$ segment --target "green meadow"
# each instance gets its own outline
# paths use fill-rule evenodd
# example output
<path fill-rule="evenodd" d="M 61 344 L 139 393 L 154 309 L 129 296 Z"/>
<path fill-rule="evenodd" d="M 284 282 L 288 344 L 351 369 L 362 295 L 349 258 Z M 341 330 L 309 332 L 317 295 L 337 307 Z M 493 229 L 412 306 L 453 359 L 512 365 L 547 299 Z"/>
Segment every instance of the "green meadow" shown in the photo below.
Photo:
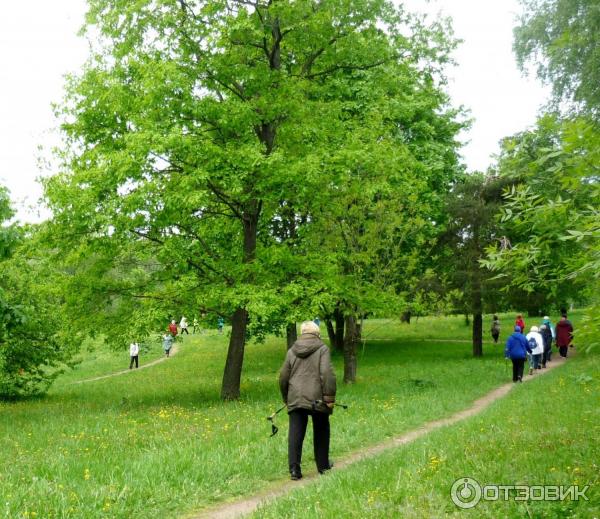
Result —
<path fill-rule="evenodd" d="M 80 364 L 60 377 L 45 398 L 0 403 L 0 516 L 11 518 L 182 517 L 232 499 L 254 494 L 274 482 L 287 480 L 287 421 L 284 412 L 275 419 L 280 433 L 272 438 L 266 416 L 281 405 L 277 383 L 278 371 L 285 354 L 285 340 L 271 336 L 264 344 L 249 343 L 246 353 L 241 399 L 235 403 L 218 400 L 228 336 L 211 331 L 183 338 L 176 355 L 151 367 L 100 380 L 78 384 L 74 382 L 127 369 L 129 362 L 128 352 L 111 353 L 100 347 L 82 349 Z M 448 489 L 454 479 L 469 474 L 483 482 L 559 481 L 563 484 L 593 480 L 598 471 L 598 357 L 580 352 L 567 365 L 516 389 L 482 414 L 460 424 L 438 430 L 412 444 L 330 474 L 297 493 L 274 502 L 257 513 L 259 517 L 294 517 L 298 499 L 311 503 L 306 517 L 421 516 L 459 513 L 450 500 Z M 332 419 L 332 460 L 342 459 L 345 455 L 468 407 L 474 400 L 510 380 L 509 367 L 503 358 L 503 345 L 491 345 L 486 316 L 484 358 L 471 358 L 470 330 L 459 317 L 421 318 L 408 325 L 391 320 L 366 320 L 364 326 L 365 343 L 360 349 L 357 385 L 342 385 L 342 358 L 333 356 L 338 380 L 338 401 L 348 404 L 349 410 L 336 410 Z M 597 510 L 597 502 L 584 508 L 546 503 L 538 510 L 553 517 Z M 309 432 L 302 466 L 306 475 L 315 473 Z M 139 358 L 142 365 L 163 355 L 158 342 Z M 499 514 L 517 517 L 523 510 L 508 503 Z M 513 314 L 502 316 L 504 339 L 512 325 Z M 487 502 L 479 511 L 493 518 L 495 506 Z"/>

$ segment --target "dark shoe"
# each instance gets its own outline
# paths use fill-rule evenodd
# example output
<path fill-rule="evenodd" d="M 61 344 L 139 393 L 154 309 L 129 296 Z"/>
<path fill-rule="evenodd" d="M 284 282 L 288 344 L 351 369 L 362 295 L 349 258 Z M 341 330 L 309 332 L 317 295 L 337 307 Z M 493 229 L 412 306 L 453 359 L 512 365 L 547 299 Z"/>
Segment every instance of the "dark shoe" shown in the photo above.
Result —
<path fill-rule="evenodd" d="M 323 474 L 327 471 L 332 469 L 334 465 L 330 460 L 329 465 L 327 468 L 319 470 L 319 474 Z"/>
<path fill-rule="evenodd" d="M 290 470 L 291 480 L 299 480 L 303 478 L 300 467 L 294 467 Z"/>

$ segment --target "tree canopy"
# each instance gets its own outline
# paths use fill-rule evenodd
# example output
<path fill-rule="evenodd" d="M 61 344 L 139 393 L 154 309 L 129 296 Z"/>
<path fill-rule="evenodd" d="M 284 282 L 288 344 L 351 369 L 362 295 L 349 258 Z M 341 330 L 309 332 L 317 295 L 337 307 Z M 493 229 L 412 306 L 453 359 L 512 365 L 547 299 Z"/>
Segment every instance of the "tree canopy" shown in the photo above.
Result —
<path fill-rule="evenodd" d="M 596 0 L 521 0 L 524 11 L 519 24 L 515 29 L 515 40 L 514 47 L 519 65 L 526 70 L 528 62 L 533 62 L 537 67 L 538 76 L 552 86 L 556 100 L 572 101 L 583 106 L 589 112 L 593 113 L 596 119 L 600 116 L 598 109 L 600 101 L 600 3 Z"/>
<path fill-rule="evenodd" d="M 76 334 L 68 330 L 63 318 L 59 286 L 54 285 L 45 275 L 44 270 L 40 266 L 43 261 L 36 256 L 36 252 L 32 246 L 31 232 L 9 223 L 13 215 L 7 190 L 0 186 L 0 270 L 3 274 L 0 278 L 0 397 L 13 398 L 32 395 L 44 392 L 71 356 L 73 340 Z"/>
<path fill-rule="evenodd" d="M 440 24 L 427 27 L 384 0 L 283 1 L 273 2 L 143 0 L 135 3 L 91 0 L 87 30 L 100 40 L 82 75 L 71 78 L 61 110 L 65 140 L 63 172 L 46 181 L 46 196 L 55 215 L 51 238 L 74 273 L 68 283 L 80 302 L 72 307 L 91 331 L 105 330 L 114 340 L 124 342 L 129 334 L 163 326 L 170 315 L 203 313 L 231 317 L 232 331 L 221 396 L 238 397 L 245 338 L 280 329 L 292 319 L 329 311 L 343 298 L 348 313 L 381 308 L 381 290 L 395 296 L 390 280 L 395 267 L 417 261 L 416 250 L 435 233 L 435 214 L 440 211 L 441 199 L 458 170 L 456 135 L 462 125 L 441 89 L 444 79 L 440 72 L 454 44 Z M 138 324 L 124 333 L 118 315 L 135 315 Z M 380 262 L 364 261 L 370 255 Z"/>

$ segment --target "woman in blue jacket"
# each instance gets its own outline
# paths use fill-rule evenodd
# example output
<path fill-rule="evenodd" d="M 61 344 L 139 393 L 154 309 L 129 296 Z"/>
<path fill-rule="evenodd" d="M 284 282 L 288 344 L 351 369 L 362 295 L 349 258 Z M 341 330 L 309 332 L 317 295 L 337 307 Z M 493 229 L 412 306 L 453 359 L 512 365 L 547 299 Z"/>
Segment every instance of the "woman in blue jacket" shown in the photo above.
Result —
<path fill-rule="evenodd" d="M 525 360 L 527 356 L 527 351 L 529 351 L 528 343 L 526 337 L 521 332 L 520 326 L 515 326 L 514 333 L 509 336 L 506 342 L 505 357 L 511 359 L 513 366 L 513 382 L 522 382 Z"/>

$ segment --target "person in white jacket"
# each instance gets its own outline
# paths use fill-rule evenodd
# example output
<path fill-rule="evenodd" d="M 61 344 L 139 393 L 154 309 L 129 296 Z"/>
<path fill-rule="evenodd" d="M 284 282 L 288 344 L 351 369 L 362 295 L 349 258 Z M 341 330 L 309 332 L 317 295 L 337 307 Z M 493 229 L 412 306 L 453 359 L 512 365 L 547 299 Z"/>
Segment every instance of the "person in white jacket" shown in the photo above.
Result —
<path fill-rule="evenodd" d="M 181 333 L 182 337 L 184 332 L 188 335 L 189 335 L 187 318 L 184 316 L 182 316 L 180 323 Z"/>
<path fill-rule="evenodd" d="M 539 328 L 536 326 L 532 326 L 529 333 L 526 336 L 527 340 L 531 349 L 531 354 L 532 361 L 530 365 L 529 375 L 533 374 L 533 369 L 541 369 L 541 361 L 542 355 L 544 351 L 544 343 L 542 335 L 539 332 Z"/>
<path fill-rule="evenodd" d="M 139 344 L 136 342 L 132 342 L 130 345 L 130 364 L 129 369 L 133 369 L 132 368 L 135 361 L 135 365 L 136 369 L 137 369 L 139 365 L 138 361 L 139 353 Z"/>

